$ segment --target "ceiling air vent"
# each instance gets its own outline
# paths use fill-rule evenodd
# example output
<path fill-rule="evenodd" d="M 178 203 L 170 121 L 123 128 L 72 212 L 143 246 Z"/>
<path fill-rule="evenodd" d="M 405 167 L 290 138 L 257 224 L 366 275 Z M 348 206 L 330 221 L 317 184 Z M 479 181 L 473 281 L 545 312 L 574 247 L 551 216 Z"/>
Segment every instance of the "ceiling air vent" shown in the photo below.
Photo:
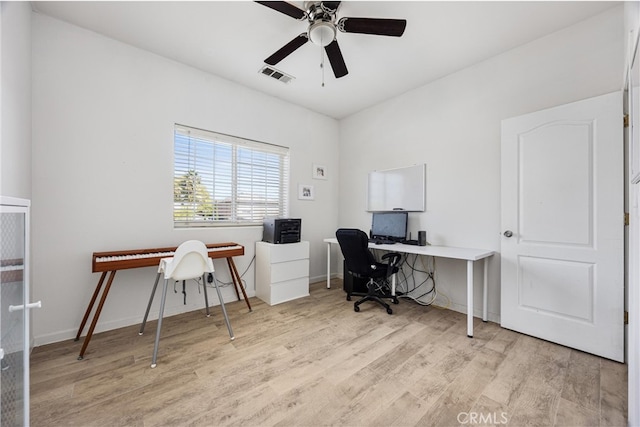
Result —
<path fill-rule="evenodd" d="M 268 65 L 266 65 L 261 68 L 259 72 L 265 75 L 284 83 L 290 83 L 294 78 L 294 77 L 272 67 Z"/>

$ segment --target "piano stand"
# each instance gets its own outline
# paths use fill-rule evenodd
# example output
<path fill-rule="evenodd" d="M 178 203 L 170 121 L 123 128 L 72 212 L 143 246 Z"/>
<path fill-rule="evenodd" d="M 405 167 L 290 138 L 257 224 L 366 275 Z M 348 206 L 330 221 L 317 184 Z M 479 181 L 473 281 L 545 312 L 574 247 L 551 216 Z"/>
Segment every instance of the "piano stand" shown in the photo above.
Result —
<path fill-rule="evenodd" d="M 244 286 L 242 286 L 241 277 L 239 274 L 235 264 L 232 257 L 227 257 L 226 259 L 231 275 L 235 290 L 238 300 L 240 300 L 240 296 L 238 292 L 238 287 L 242 292 L 243 296 L 246 303 L 250 312 L 252 311 Z"/>
<path fill-rule="evenodd" d="M 115 276 L 116 270 L 111 271 L 105 288 L 95 313 L 86 337 L 85 338 L 84 342 L 77 360 L 82 360 L 87 347 L 90 341 L 107 296 Z M 105 279 L 107 272 L 103 272 L 94 292 L 92 298 L 86 311 L 75 339 L 75 341 L 78 341 L 80 337 L 90 313 L 96 300 Z"/>
<path fill-rule="evenodd" d="M 149 262 L 156 262 L 154 258 L 150 258 L 139 265 L 130 265 L 105 271 L 103 271 L 85 313 L 74 341 L 79 341 L 79 340 L 97 299 L 103 286 L 107 273 L 109 273 L 109 277 L 100 299 L 78 357 L 77 360 L 83 360 L 85 352 L 90 342 L 117 270 L 123 268 L 131 268 L 149 266 L 153 266 Z M 212 258 L 226 258 L 238 300 L 240 300 L 239 287 L 243 295 L 246 305 L 251 313 L 252 309 L 248 298 L 232 256 L 217 256 L 215 252 L 208 252 Z M 96 268 L 96 256 L 105 255 L 112 255 L 116 253 L 93 253 L 93 272 L 101 271 Z M 234 245 L 239 246 L 234 243 L 207 245 L 210 251 L 214 248 Z M 162 249 L 143 250 L 140 252 L 161 252 L 171 250 L 175 251 L 175 248 L 164 248 Z M 234 255 L 244 255 L 244 249 L 242 246 L 241 253 L 233 252 Z M 132 253 L 136 251 L 129 251 L 121 253 Z"/>

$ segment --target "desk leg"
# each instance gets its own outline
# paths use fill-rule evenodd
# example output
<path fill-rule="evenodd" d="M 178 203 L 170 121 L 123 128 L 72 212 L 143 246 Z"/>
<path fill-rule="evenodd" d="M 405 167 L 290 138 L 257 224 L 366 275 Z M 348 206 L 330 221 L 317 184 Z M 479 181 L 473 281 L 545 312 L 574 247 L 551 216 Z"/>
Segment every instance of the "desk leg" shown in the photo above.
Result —
<path fill-rule="evenodd" d="M 103 292 L 86 337 L 84 341 L 79 355 L 77 360 L 82 360 L 85 352 L 91 339 L 100 314 L 105 302 L 116 272 L 116 270 L 111 271 L 105 288 Z M 92 303 L 96 300 L 94 299 Z M 104 275 L 101 277 L 104 278 Z M 94 295 L 97 296 L 97 294 Z"/>
<path fill-rule="evenodd" d="M 468 259 L 467 264 L 467 333 L 468 337 L 473 338 L 473 312 L 474 314 L 473 305 L 473 281 L 474 277 L 473 270 L 473 261 Z"/>
<path fill-rule="evenodd" d="M 233 258 L 229 257 L 228 256 L 227 261 L 234 285 L 238 299 L 240 298 L 238 291 L 238 287 L 239 287 L 243 295 L 246 304 L 250 312 L 252 311 L 247 295 L 241 281 L 241 278 L 234 263 Z M 221 303 L 222 305 L 222 300 Z"/>
<path fill-rule="evenodd" d="M 487 322 L 488 318 L 487 317 L 487 301 L 488 295 L 487 297 L 488 279 L 488 257 L 487 257 L 485 258 L 484 259 L 484 267 L 483 290 L 483 316 L 482 318 L 484 322 Z"/>
<path fill-rule="evenodd" d="M 326 285 L 327 289 L 330 289 L 330 270 L 331 264 L 330 260 L 331 254 L 331 243 L 327 243 L 327 272 Z"/>

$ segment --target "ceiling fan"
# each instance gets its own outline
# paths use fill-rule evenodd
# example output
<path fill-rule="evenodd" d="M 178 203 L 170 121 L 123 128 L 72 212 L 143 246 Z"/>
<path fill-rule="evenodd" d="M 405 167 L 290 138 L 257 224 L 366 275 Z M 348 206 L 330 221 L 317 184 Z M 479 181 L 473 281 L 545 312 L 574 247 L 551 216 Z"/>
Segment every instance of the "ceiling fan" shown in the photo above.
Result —
<path fill-rule="evenodd" d="M 300 34 L 273 54 L 263 61 L 267 64 L 274 66 L 310 40 L 315 44 L 324 48 L 336 78 L 342 77 L 348 74 L 347 68 L 336 38 L 337 30 L 347 33 L 354 33 L 401 37 L 406 27 L 406 19 L 356 18 L 344 17 L 337 19 L 336 14 L 341 1 L 304 1 L 305 11 L 285 1 L 258 1 L 256 2 L 284 14 L 299 20 L 307 20 L 309 24 L 307 32 Z"/>

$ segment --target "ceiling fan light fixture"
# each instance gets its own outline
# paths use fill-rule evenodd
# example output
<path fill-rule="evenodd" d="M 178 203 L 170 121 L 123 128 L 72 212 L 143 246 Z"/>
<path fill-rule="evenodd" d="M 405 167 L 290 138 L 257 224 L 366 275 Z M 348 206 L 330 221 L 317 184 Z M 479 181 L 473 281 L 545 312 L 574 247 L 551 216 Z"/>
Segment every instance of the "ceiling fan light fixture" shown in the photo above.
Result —
<path fill-rule="evenodd" d="M 342 2 L 320 0 L 304 1 L 304 10 L 286 1 L 278 1 L 272 0 L 256 2 L 276 11 L 296 19 L 309 21 L 309 25 L 306 32 L 300 34 L 273 54 L 264 60 L 265 63 L 272 66 L 278 63 L 309 41 L 320 47 L 321 59 L 320 67 L 324 70 L 324 58 L 325 54 L 337 79 L 349 74 L 336 37 L 338 31 L 345 33 L 354 33 L 398 37 L 402 36 L 406 27 L 406 19 L 341 17 L 339 20 L 336 15 Z"/>
<path fill-rule="evenodd" d="M 315 44 L 319 46 L 324 47 L 330 44 L 335 39 L 336 33 L 336 29 L 333 23 L 325 21 L 317 21 L 312 24 L 309 28 L 308 33 L 309 39 Z"/>

